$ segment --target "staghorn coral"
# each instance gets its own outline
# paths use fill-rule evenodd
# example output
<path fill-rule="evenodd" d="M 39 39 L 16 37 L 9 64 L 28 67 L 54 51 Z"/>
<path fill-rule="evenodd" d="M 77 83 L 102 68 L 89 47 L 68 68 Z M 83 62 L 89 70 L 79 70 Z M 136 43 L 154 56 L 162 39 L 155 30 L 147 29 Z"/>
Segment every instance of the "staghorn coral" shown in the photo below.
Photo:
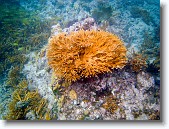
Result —
<path fill-rule="evenodd" d="M 115 35 L 108 32 L 102 31 L 96 31 L 94 30 L 88 31 L 81 30 L 77 32 L 71 32 L 70 34 L 62 33 L 59 34 L 50 38 L 48 47 L 47 52 L 48 63 L 53 69 L 55 74 L 60 78 L 64 78 L 66 81 L 70 82 L 75 81 L 83 77 L 97 76 L 97 74 L 111 71 L 111 69 L 118 68 L 123 68 L 125 65 L 127 60 L 126 55 L 126 48 L 121 40 Z"/>

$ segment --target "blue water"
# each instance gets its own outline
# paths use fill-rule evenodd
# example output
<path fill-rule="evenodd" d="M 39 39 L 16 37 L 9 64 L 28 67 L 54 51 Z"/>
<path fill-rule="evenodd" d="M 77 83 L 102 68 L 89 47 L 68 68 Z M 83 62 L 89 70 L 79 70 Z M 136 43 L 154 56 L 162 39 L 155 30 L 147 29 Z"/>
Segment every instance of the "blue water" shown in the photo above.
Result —
<path fill-rule="evenodd" d="M 114 33 L 120 37 L 124 42 L 129 51 L 133 48 L 137 51 L 142 52 L 146 56 L 149 63 L 149 67 L 148 71 L 157 76 L 159 76 L 160 54 L 160 0 L 1 0 L 0 3 L 0 68 L 0 97 L 1 95 L 0 103 L 4 102 L 5 104 L 10 97 L 12 90 L 11 85 L 7 85 L 6 82 L 9 78 L 9 71 L 17 66 L 21 69 L 18 72 L 22 70 L 24 63 L 26 63 L 26 59 L 25 55 L 30 53 L 32 51 L 38 51 L 46 44 L 51 32 L 51 26 L 59 23 L 61 25 L 62 29 L 70 26 L 76 22 L 84 19 L 88 17 L 93 17 L 99 26 L 103 26 L 105 22 L 108 23 L 106 30 L 107 31 Z M 17 81 L 16 84 L 25 76 L 19 73 L 15 75 Z"/>

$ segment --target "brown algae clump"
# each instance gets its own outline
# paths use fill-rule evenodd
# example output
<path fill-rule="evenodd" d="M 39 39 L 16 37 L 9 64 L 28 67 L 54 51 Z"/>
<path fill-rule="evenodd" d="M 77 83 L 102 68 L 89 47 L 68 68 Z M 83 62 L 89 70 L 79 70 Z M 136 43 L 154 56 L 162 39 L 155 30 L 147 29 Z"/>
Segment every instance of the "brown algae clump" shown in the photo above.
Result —
<path fill-rule="evenodd" d="M 23 120 L 28 119 L 26 115 L 32 113 L 32 117 L 33 116 L 35 117 L 32 119 L 37 119 L 44 120 L 46 118 L 47 112 L 48 114 L 47 107 L 48 103 L 46 99 L 42 98 L 38 92 L 36 91 L 29 91 L 27 87 L 28 85 L 27 81 L 26 80 L 22 80 L 17 86 L 17 90 L 16 88 L 12 95 L 12 100 L 8 105 L 8 111 L 6 115 L 2 117 L 4 118 L 2 119 L 9 120 Z M 49 117 L 49 114 L 48 115 Z"/>

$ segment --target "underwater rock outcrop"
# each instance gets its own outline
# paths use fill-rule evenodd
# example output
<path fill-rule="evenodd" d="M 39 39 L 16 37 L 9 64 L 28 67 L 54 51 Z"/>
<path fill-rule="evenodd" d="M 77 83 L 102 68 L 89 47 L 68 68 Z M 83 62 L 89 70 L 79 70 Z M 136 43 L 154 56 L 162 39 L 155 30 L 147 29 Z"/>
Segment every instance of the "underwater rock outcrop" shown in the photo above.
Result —
<path fill-rule="evenodd" d="M 53 116 L 53 108 L 57 116 L 55 119 L 60 120 L 156 120 L 160 119 L 160 96 L 159 92 L 160 88 L 156 85 L 154 77 L 150 74 L 142 70 L 137 72 L 133 72 L 132 68 L 127 68 L 132 66 L 131 65 L 123 67 L 122 69 L 113 69 L 112 72 L 98 74 L 97 77 L 92 77 L 80 79 L 72 83 L 66 82 L 62 79 L 60 80 L 54 73 L 56 72 L 49 68 L 47 61 L 46 47 L 41 51 L 39 56 L 37 56 L 33 53 L 29 55 L 29 62 L 25 66 L 23 71 L 29 81 L 29 88 L 37 88 L 42 97 L 47 98 L 49 103 L 48 108 Z M 73 31 L 79 31 L 78 28 L 83 28 L 86 24 L 80 24 L 90 20 L 92 24 L 89 24 L 86 30 L 90 31 L 93 26 L 97 32 L 99 29 L 96 25 L 96 23 L 90 18 L 81 21 L 74 24 L 68 28 L 62 29 L 56 26 L 55 31 L 51 34 L 57 36 L 59 33 L 64 32 L 68 35 Z M 54 107 L 57 106 L 57 111 Z M 31 112 L 28 113 L 31 114 Z"/>

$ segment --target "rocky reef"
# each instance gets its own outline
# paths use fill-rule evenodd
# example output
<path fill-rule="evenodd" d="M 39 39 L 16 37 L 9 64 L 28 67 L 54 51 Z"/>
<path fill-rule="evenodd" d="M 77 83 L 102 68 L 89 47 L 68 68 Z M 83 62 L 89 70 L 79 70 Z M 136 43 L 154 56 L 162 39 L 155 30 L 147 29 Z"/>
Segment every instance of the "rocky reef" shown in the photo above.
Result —
<path fill-rule="evenodd" d="M 134 73 L 130 62 L 126 66 L 121 69 L 115 69 L 110 72 L 106 73 L 101 73 L 96 77 L 81 78 L 81 79 L 71 83 L 66 82 L 62 79 L 57 78 L 53 72 L 53 70 L 48 66 L 47 62 L 46 49 L 45 45 L 44 48 L 38 53 L 31 52 L 28 56 L 29 60 L 27 64 L 24 65 L 23 73 L 26 75 L 27 80 L 29 80 L 29 89 L 38 89 L 38 91 L 43 97 L 47 99 L 49 103 L 48 107 L 51 111 L 52 109 L 57 106 L 57 116 L 53 119 L 62 120 L 160 120 L 160 86 L 155 83 L 155 78 L 149 73 L 142 69 Z M 56 35 L 61 32 L 66 32 L 68 33 L 77 28 L 84 28 L 87 26 L 88 29 L 95 26 L 96 29 L 100 29 L 91 17 L 82 21 L 75 23 L 68 28 L 63 29 L 58 25 L 52 26 L 52 35 L 55 34 Z M 92 21 L 92 24 L 80 24 L 85 22 L 89 23 Z"/>
<path fill-rule="evenodd" d="M 135 0 L 136 1 L 118 0 L 69 0 L 65 1 L 61 0 L 14 0 L 10 1 L 1 1 L 0 26 L 1 26 L 0 45 L 1 50 L 0 67 L 0 95 L 2 96 L 0 100 L 0 118 L 10 120 L 22 119 L 23 120 L 160 120 L 160 95 L 160 12 L 159 1 L 155 1 L 151 0 L 147 1 Z M 117 43 L 111 44 L 109 39 L 112 35 L 119 38 L 118 42 L 122 42 L 123 53 L 119 52 L 120 50 L 115 48 Z M 49 43 L 53 42 L 53 49 L 49 52 Z M 92 46 L 93 39 L 100 42 Z M 123 56 L 124 62 L 117 63 L 121 61 L 115 59 L 121 58 Z M 58 55 L 58 51 L 61 56 L 56 59 L 56 55 Z M 92 40 L 87 40 L 93 34 Z M 82 38 L 84 40 L 83 45 L 77 41 L 82 42 Z M 112 57 L 116 62 L 110 62 Z M 106 40 L 108 40 L 105 45 L 102 41 Z M 75 49 L 68 48 L 76 45 Z M 114 58 L 113 52 L 117 54 Z M 64 44 L 60 39 L 64 40 Z M 85 39 L 89 43 L 86 44 Z M 60 67 L 60 71 L 56 70 Z M 49 53 L 55 53 L 50 55 Z"/>

